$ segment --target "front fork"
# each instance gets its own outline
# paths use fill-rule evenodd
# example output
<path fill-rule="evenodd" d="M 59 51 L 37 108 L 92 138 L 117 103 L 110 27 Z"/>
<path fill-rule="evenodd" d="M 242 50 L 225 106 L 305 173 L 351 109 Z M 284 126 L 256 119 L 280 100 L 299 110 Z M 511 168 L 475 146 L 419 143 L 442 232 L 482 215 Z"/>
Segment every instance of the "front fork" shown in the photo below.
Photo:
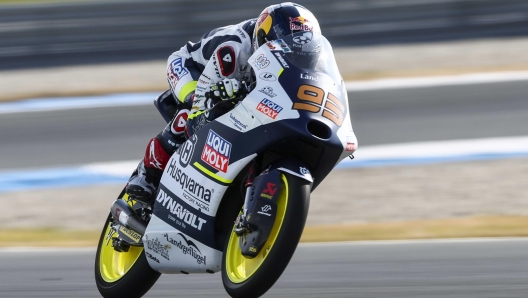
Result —
<path fill-rule="evenodd" d="M 252 258 L 258 255 L 269 237 L 275 221 L 277 209 L 276 201 L 281 187 L 280 172 L 275 169 L 270 171 L 266 170 L 254 179 L 250 175 L 246 183 L 246 193 L 243 211 L 236 220 L 234 232 L 239 236 L 239 243 L 242 255 Z"/>

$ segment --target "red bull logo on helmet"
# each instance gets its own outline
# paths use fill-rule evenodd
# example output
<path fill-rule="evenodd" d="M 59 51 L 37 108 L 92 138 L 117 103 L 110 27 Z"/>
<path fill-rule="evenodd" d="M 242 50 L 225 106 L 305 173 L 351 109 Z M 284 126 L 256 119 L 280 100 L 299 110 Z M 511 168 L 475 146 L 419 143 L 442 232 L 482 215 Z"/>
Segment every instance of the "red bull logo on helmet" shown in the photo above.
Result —
<path fill-rule="evenodd" d="M 290 17 L 290 30 L 293 31 L 311 31 L 313 30 L 313 26 L 308 19 L 305 18 L 301 16 L 297 17 L 293 17 L 295 18 Z"/>
<path fill-rule="evenodd" d="M 309 20 L 301 16 L 292 18 L 290 16 L 290 22 L 297 22 L 303 24 L 309 22 Z"/>
<path fill-rule="evenodd" d="M 220 171 L 226 173 L 228 168 L 231 149 L 232 146 L 230 142 L 227 141 L 212 130 L 210 130 L 201 156 L 202 161 L 206 162 L 207 164 Z"/>
<path fill-rule="evenodd" d="M 265 98 L 258 105 L 256 109 L 262 113 L 273 119 L 275 119 L 280 112 L 281 112 L 283 108 L 277 104 L 270 100 Z"/>

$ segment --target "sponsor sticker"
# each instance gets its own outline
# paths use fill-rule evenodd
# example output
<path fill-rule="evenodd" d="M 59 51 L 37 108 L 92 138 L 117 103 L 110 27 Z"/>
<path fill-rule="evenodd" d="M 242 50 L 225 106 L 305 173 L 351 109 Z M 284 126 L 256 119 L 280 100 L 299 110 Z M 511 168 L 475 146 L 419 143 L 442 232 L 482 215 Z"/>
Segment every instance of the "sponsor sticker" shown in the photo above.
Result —
<path fill-rule="evenodd" d="M 262 80 L 269 81 L 275 81 L 276 79 L 275 75 L 272 74 L 268 72 L 263 72 L 265 73 L 261 73 L 259 76 Z"/>
<path fill-rule="evenodd" d="M 256 109 L 260 112 L 273 119 L 275 119 L 280 112 L 281 112 L 283 108 L 269 99 L 265 98 L 258 104 Z"/>
<path fill-rule="evenodd" d="M 212 58 L 215 71 L 215 73 L 217 77 L 217 78 L 222 79 L 222 76 L 221 76 L 217 60 L 217 55 L 213 55 Z"/>
<path fill-rule="evenodd" d="M 160 263 L 159 259 L 158 259 L 148 252 L 145 252 L 148 258 L 154 261 L 155 262 Z"/>
<path fill-rule="evenodd" d="M 275 45 L 274 46 L 272 42 L 266 42 L 267 47 L 271 50 L 277 50 L 277 47 Z"/>
<path fill-rule="evenodd" d="M 227 141 L 219 135 L 212 130 L 209 130 L 208 136 L 206 140 L 205 145 L 202 152 L 201 159 L 209 165 L 218 170 L 222 172 L 226 173 L 228 168 L 232 144 Z"/>
<path fill-rule="evenodd" d="M 121 226 L 119 230 L 122 233 L 132 240 L 136 243 L 140 243 L 139 242 L 141 239 L 141 235 L 138 233 L 134 231 L 123 226 Z"/>
<path fill-rule="evenodd" d="M 263 69 L 269 66 L 270 62 L 264 55 L 265 54 L 262 54 L 258 55 L 253 63 L 253 64 L 258 70 Z"/>
<path fill-rule="evenodd" d="M 354 151 L 356 150 L 355 139 L 354 137 L 348 136 L 346 138 L 347 144 L 345 150 L 348 151 Z"/>
<path fill-rule="evenodd" d="M 300 170 L 299 170 L 302 175 L 305 175 L 310 174 L 310 173 L 308 169 L 304 167 L 300 167 Z"/>
<path fill-rule="evenodd" d="M 116 208 L 116 212 L 117 218 L 119 221 L 119 222 L 126 223 L 128 222 L 129 216 L 119 208 Z"/>
<path fill-rule="evenodd" d="M 272 98 L 277 96 L 278 95 L 273 92 L 273 88 L 268 86 L 266 86 L 262 88 L 258 91 Z"/>
<path fill-rule="evenodd" d="M 168 247 L 162 245 L 158 239 L 158 238 L 152 239 L 154 240 L 148 239 L 148 236 L 145 236 L 146 240 L 147 248 L 152 251 L 166 259 L 169 260 Z M 154 258 L 150 258 L 154 260 L 155 256 Z M 159 263 L 159 259 L 157 262 Z"/>
<path fill-rule="evenodd" d="M 236 30 L 239 36 L 243 38 L 242 39 L 246 38 L 246 34 L 245 36 L 244 31 L 239 28 L 236 29 L 238 30 Z"/>
<path fill-rule="evenodd" d="M 240 131 L 244 131 L 247 130 L 248 125 L 244 124 L 231 113 L 230 114 L 230 120 L 236 128 L 240 130 Z"/>
<path fill-rule="evenodd" d="M 289 66 L 280 53 L 281 52 L 274 52 L 275 55 L 277 59 L 284 68 L 289 68 Z"/>
<path fill-rule="evenodd" d="M 161 189 L 160 189 L 157 196 L 156 201 L 166 208 L 173 216 L 169 214 L 168 218 L 184 228 L 188 225 L 194 229 L 201 230 L 204 224 L 208 221 L 202 218 L 201 218 L 185 208 L 174 199 Z"/>
<path fill-rule="evenodd" d="M 198 93 L 198 92 L 203 93 L 207 92 L 208 91 L 208 87 L 205 87 L 203 84 L 199 83 L 196 87 L 195 91 Z M 201 80 L 200 81 L 201 83 Z"/>
<path fill-rule="evenodd" d="M 310 44 L 312 40 L 312 33 L 310 32 L 306 32 L 301 35 L 298 35 L 293 38 L 294 43 L 298 45 L 303 45 Z"/>
<path fill-rule="evenodd" d="M 276 192 L 278 188 L 277 188 L 275 183 L 268 182 L 267 184 L 267 188 L 263 190 L 263 191 L 260 196 L 268 199 L 272 199 Z"/>
<path fill-rule="evenodd" d="M 195 146 L 198 140 L 198 138 L 195 133 L 192 137 L 179 147 L 177 151 L 179 155 L 179 162 L 182 167 L 185 168 L 189 165 L 190 162 L 194 152 Z"/>
<path fill-rule="evenodd" d="M 282 39 L 279 39 L 275 41 L 285 53 L 289 53 L 292 52 L 290 48 L 288 46 Z"/>
<path fill-rule="evenodd" d="M 270 216 L 272 215 L 267 212 L 271 211 L 272 207 L 270 205 L 266 205 L 261 208 L 261 211 L 259 211 L 256 213 L 263 215 Z"/>
<path fill-rule="evenodd" d="M 319 77 L 310 75 L 306 73 L 301 73 L 300 76 L 301 79 L 310 80 L 318 82 L 319 81 Z"/>
<path fill-rule="evenodd" d="M 175 88 L 177 83 L 181 80 L 182 77 L 190 73 L 188 71 L 184 66 L 183 68 L 182 58 L 176 58 L 176 59 L 172 61 L 168 68 L 167 72 L 169 81 L 172 87 Z"/>
<path fill-rule="evenodd" d="M 295 18 L 290 17 L 290 30 L 293 31 L 311 31 L 313 30 L 313 26 L 308 19 L 305 18 L 301 16 L 297 17 L 293 17 Z"/>
<path fill-rule="evenodd" d="M 201 176 L 193 175 L 194 170 L 181 167 L 178 156 L 170 159 L 165 169 L 166 177 L 171 177 L 176 184 L 171 186 L 173 188 L 178 190 L 179 192 L 177 199 L 180 199 L 191 205 L 189 206 L 204 213 L 208 213 L 210 210 L 210 206 L 211 198 L 214 192 L 214 188 L 208 187 L 204 184 L 205 180 L 200 180 Z M 170 206 L 174 206 L 173 199 L 176 195 L 169 193 L 172 191 L 166 191 L 160 186 L 157 197 L 157 201 L 161 203 L 165 206 L 167 200 Z M 169 219 L 179 226 L 186 226 L 185 221 L 176 216 L 169 214 Z M 166 198 L 166 196 L 171 196 L 171 198 Z M 171 210 L 175 207 L 167 208 Z"/>
<path fill-rule="evenodd" d="M 197 264 L 202 264 L 206 265 L 206 256 L 204 256 L 193 241 L 189 240 L 181 233 L 176 233 L 184 240 L 177 240 L 171 237 L 166 233 L 162 235 L 166 238 L 166 241 L 170 243 L 182 251 L 182 253 L 190 256 L 196 260 Z"/>

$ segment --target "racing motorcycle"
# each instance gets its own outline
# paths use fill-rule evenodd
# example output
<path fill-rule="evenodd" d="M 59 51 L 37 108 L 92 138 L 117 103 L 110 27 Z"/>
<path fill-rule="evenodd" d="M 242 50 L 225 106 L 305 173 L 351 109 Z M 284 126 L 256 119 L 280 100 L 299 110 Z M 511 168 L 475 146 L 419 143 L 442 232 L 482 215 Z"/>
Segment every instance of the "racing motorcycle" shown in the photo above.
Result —
<path fill-rule="evenodd" d="M 351 123 L 346 89 L 337 67 L 330 43 L 321 35 L 322 44 L 317 61 L 310 61 L 316 67 L 308 68 L 290 57 L 292 41 L 276 40 L 263 45 L 248 59 L 256 77 L 253 88 L 245 97 L 233 100 L 235 107 L 206 125 L 186 141 L 171 157 L 164 171 L 152 207 L 133 200 L 123 191 L 113 204 L 99 240 L 95 263 L 95 278 L 98 289 L 104 297 L 140 297 L 150 289 L 161 274 L 215 273 L 221 271 L 224 288 L 231 297 L 259 297 L 272 287 L 285 269 L 295 251 L 303 231 L 308 211 L 311 193 L 341 160 L 354 152 L 357 142 Z"/>

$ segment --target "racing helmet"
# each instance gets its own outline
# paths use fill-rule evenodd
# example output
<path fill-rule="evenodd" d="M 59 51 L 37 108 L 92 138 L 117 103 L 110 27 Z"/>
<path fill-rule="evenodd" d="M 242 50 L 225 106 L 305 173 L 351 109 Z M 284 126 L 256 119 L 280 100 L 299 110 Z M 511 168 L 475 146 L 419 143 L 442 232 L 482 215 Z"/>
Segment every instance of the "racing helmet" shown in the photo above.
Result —
<path fill-rule="evenodd" d="M 317 62 L 321 52 L 322 36 L 318 21 L 315 17 L 309 10 L 302 6 L 291 2 L 281 3 L 283 4 L 272 5 L 264 9 L 256 21 L 253 37 L 253 51 L 255 51 L 266 42 L 276 40 L 283 40 L 292 51 L 285 54 L 288 60 L 299 67 L 313 69 Z"/>

